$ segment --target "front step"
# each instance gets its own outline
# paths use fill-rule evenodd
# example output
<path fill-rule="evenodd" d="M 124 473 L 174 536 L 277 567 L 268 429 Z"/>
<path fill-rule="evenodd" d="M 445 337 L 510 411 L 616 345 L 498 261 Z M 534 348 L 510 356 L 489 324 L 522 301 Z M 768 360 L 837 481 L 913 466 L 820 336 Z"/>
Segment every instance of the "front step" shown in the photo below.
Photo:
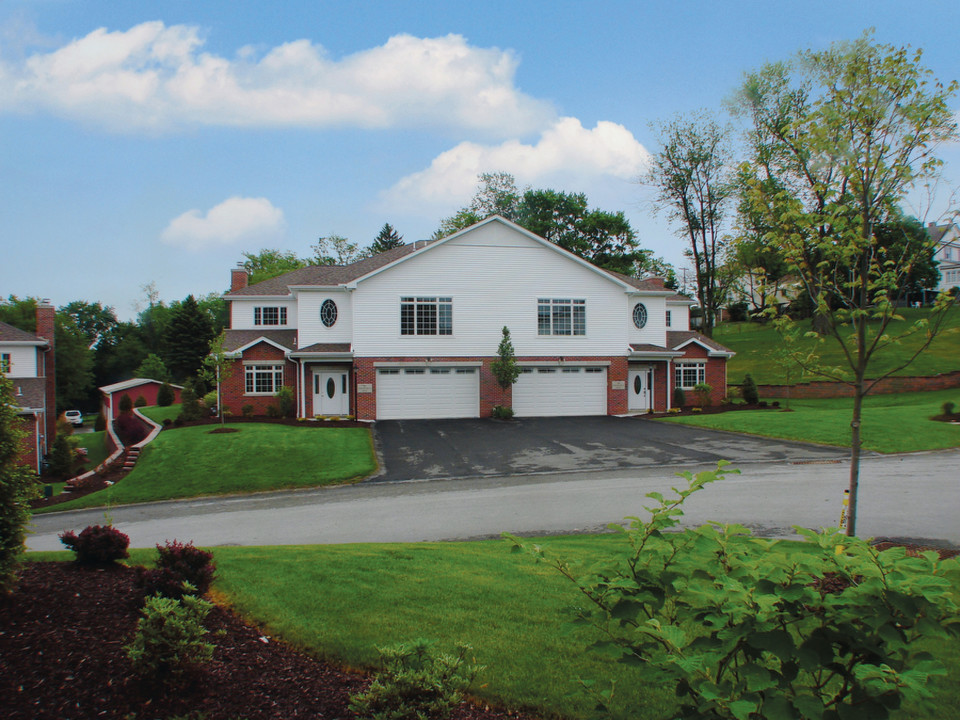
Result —
<path fill-rule="evenodd" d="M 140 448 L 131 448 L 127 453 L 122 468 L 123 471 L 128 471 L 133 469 L 137 462 L 140 452 Z"/>

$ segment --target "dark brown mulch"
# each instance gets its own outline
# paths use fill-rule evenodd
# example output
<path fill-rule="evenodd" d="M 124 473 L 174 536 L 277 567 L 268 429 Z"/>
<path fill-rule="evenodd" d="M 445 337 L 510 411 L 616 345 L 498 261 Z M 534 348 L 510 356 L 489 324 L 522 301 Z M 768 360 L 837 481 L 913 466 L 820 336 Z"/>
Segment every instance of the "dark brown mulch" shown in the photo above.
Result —
<path fill-rule="evenodd" d="M 365 687 L 367 681 L 362 675 L 346 672 L 301 653 L 247 625 L 223 607 L 215 607 L 208 619 L 209 641 L 216 645 L 213 661 L 175 691 L 155 691 L 134 677 L 122 648 L 134 632 L 142 596 L 134 584 L 135 570 L 121 565 L 103 569 L 80 567 L 73 563 L 32 563 L 25 565 L 19 585 L 11 597 L 0 601 L 0 715 L 7 720 L 79 720 L 98 718 L 123 718 L 135 712 L 138 719 L 160 719 L 196 712 L 208 720 L 246 720 L 353 718 L 347 704 L 349 695 Z M 455 720 L 501 720 L 530 717 L 464 703 L 450 716 Z"/>
<path fill-rule="evenodd" d="M 241 431 L 237 428 L 219 427 L 213 430 L 209 431 L 208 430 L 208 434 L 220 434 L 235 433 Z"/>

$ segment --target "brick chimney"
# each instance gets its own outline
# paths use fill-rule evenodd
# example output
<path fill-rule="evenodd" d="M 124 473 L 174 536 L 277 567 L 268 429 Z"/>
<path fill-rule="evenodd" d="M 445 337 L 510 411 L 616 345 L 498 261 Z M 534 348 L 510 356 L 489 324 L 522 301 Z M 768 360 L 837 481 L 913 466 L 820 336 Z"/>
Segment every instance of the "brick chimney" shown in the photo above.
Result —
<path fill-rule="evenodd" d="M 237 267 L 231 269 L 231 283 L 230 292 L 234 292 L 246 288 L 248 285 L 249 276 L 242 263 L 238 263 Z"/>
<path fill-rule="evenodd" d="M 45 436 L 42 444 L 44 454 L 48 451 L 56 434 L 56 421 L 57 417 L 56 404 L 55 363 L 55 309 L 49 300 L 45 299 L 39 302 L 36 309 L 36 337 L 47 340 L 48 346 L 40 350 L 40 354 L 38 358 L 38 375 L 45 377 Z"/>
<path fill-rule="evenodd" d="M 650 277 L 645 279 L 645 282 L 649 284 L 650 289 L 665 290 L 664 279 L 660 277 Z"/>

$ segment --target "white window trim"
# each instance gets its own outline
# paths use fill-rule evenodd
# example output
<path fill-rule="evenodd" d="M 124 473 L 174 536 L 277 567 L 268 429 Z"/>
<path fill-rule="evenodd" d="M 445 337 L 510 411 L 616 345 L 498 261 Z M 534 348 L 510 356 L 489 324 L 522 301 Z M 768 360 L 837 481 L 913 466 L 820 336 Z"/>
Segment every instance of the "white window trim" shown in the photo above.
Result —
<path fill-rule="evenodd" d="M 700 383 L 706 383 L 706 360 L 684 360 L 674 362 L 674 386 L 686 390 L 691 389 Z M 678 380 L 682 378 L 682 370 L 697 367 L 697 381 L 692 385 L 681 384 Z"/>
<path fill-rule="evenodd" d="M 572 337 L 583 338 L 588 336 L 587 325 L 586 298 L 561 297 L 537 297 L 536 316 L 537 337 L 546 338 L 553 338 Z M 554 311 L 557 306 L 570 308 L 570 333 L 558 333 L 555 326 L 556 316 Z M 550 333 L 540 333 L 540 310 L 543 305 L 549 306 L 550 326 Z M 576 332 L 575 308 L 582 308 L 583 326 L 583 333 Z"/>
<path fill-rule="evenodd" d="M 420 294 L 404 294 L 399 297 L 399 313 L 398 336 L 402 338 L 454 338 L 454 299 L 452 295 L 439 293 L 431 294 L 422 293 Z M 436 333 L 418 333 L 418 307 L 430 305 L 431 303 L 435 309 Z M 413 332 L 404 333 L 404 304 L 413 304 Z M 441 333 L 441 306 L 449 306 L 450 333 Z"/>
<path fill-rule="evenodd" d="M 284 363 L 280 362 L 270 362 L 244 361 L 244 396 L 274 396 L 279 389 L 284 386 Z M 257 370 L 254 368 L 267 368 L 269 367 L 274 369 L 270 371 L 264 369 L 259 371 L 264 373 L 268 372 L 272 374 L 272 383 L 275 388 L 271 391 L 255 391 Z M 253 376 L 253 385 L 254 390 L 248 392 L 248 379 Z M 279 371 L 279 383 L 277 376 Z"/>
<path fill-rule="evenodd" d="M 254 307 L 254 326 L 259 327 L 286 327 L 288 324 L 288 310 L 286 306 L 280 305 L 260 305 Z M 277 311 L 277 323 L 267 323 L 263 322 L 264 310 L 268 309 Z"/>

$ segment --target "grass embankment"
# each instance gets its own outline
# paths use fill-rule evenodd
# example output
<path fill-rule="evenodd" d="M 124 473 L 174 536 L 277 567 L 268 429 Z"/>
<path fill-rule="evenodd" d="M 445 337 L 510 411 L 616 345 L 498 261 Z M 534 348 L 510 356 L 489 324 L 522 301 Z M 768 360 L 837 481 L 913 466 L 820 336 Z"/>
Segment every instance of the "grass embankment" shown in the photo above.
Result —
<path fill-rule="evenodd" d="M 929 419 L 940 414 L 944 401 L 954 401 L 960 407 L 960 389 L 932 392 L 866 396 L 864 403 L 862 429 L 863 448 L 882 453 L 896 453 L 943 449 L 960 446 L 960 426 Z M 780 399 L 781 409 L 748 410 L 708 415 L 692 415 L 662 418 L 663 421 L 713 429 L 734 431 L 770 437 L 848 447 L 851 441 L 850 422 L 853 402 L 850 398 L 793 400 L 789 401 L 791 412 L 784 411 L 786 400 Z"/>
<path fill-rule="evenodd" d="M 167 419 L 174 421 L 180 413 L 182 408 L 180 404 L 174 404 L 169 406 L 146 406 L 139 409 L 142 414 L 161 425 Z"/>
<path fill-rule="evenodd" d="M 215 433 L 219 426 L 208 425 L 166 430 L 145 447 L 134 470 L 116 486 L 39 511 L 57 511 L 114 504 L 124 504 L 182 498 L 319 486 L 344 482 L 367 476 L 377 468 L 369 429 L 361 428 L 322 428 L 250 423 L 228 425 L 238 432 Z"/>
<path fill-rule="evenodd" d="M 745 323 L 724 323 L 715 329 L 713 339 L 738 353 L 727 363 L 728 383 L 739 384 L 748 372 L 758 384 L 787 384 L 786 369 L 776 362 L 777 351 L 784 347 L 783 339 L 771 324 Z M 957 358 L 960 353 L 960 307 L 955 306 L 948 311 L 943 329 L 930 346 L 906 368 L 895 374 L 903 376 L 928 376 L 960 369 Z M 900 365 L 912 355 L 926 338 L 922 330 L 896 345 L 891 345 L 876 355 L 870 367 L 869 376 L 876 377 Z M 801 337 L 797 348 L 816 349 L 821 366 L 849 369 L 837 341 L 830 337 L 823 339 Z M 917 320 L 930 317 L 929 309 L 901 309 L 902 320 L 893 321 L 886 332 L 892 336 L 902 335 Z M 802 376 L 799 366 L 791 367 L 790 383 L 825 379 L 817 376 Z M 802 333 L 812 329 L 808 320 L 797 323 Z"/>

